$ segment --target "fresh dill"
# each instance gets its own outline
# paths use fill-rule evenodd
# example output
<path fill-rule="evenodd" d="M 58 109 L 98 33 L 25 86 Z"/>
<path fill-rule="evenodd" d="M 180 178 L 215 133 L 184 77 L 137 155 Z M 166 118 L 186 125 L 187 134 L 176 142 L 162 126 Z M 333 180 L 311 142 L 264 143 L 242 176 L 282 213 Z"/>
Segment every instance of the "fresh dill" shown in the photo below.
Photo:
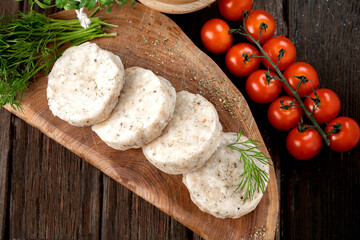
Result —
<path fill-rule="evenodd" d="M 237 133 L 237 138 L 235 142 L 226 146 L 238 152 L 241 154 L 239 161 L 243 163 L 244 167 L 244 171 L 240 176 L 241 180 L 234 192 L 238 191 L 238 190 L 242 191 L 246 188 L 245 195 L 243 199 L 244 204 L 248 199 L 252 200 L 255 193 L 261 191 L 263 194 L 265 191 L 267 182 L 269 181 L 269 174 L 265 171 L 258 167 L 255 162 L 257 161 L 262 164 L 273 165 L 268 161 L 269 157 L 259 150 L 259 141 L 249 139 L 245 141 L 240 141 L 242 135 L 241 131 Z"/>
<path fill-rule="evenodd" d="M 107 8 L 106 12 L 109 13 L 112 11 L 113 4 L 116 3 L 120 6 L 121 6 L 127 3 L 127 0 L 55 0 L 57 1 L 51 0 L 33 0 L 38 6 L 44 9 L 49 8 L 56 6 L 58 8 L 63 8 L 66 10 L 79 9 L 84 7 L 88 10 L 92 10 L 95 6 L 97 3 L 97 9 Z M 130 0 L 132 6 L 136 5 L 135 4 L 136 0 Z M 17 1 L 21 1 L 23 0 L 19 0 Z"/>
<path fill-rule="evenodd" d="M 111 36 L 115 36 L 115 33 L 105 33 L 106 29 L 102 26 L 113 27 L 117 27 L 100 20 L 98 16 L 90 18 L 92 24 L 86 29 L 81 27 L 78 19 L 68 20 L 54 19 L 47 17 L 43 14 L 38 13 L 31 9 L 28 13 L 20 13 L 7 17 L 0 17 L 0 107 L 8 103 L 13 108 L 17 110 L 21 109 L 21 99 L 28 86 L 30 80 L 38 73 L 42 72 L 47 73 L 50 69 L 53 63 L 67 47 L 75 46 L 87 41 L 97 38 Z"/>

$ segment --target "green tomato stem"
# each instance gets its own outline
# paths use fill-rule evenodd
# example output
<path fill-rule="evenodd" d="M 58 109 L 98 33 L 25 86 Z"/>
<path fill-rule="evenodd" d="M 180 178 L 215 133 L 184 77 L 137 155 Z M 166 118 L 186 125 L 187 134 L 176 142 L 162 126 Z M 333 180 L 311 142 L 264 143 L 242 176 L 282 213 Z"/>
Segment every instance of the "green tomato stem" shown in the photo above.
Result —
<path fill-rule="evenodd" d="M 289 83 L 288 83 L 278 67 L 278 64 L 275 65 L 267 54 L 263 49 L 260 43 L 253 38 L 248 32 L 244 26 L 245 35 L 249 37 L 256 45 L 263 55 L 275 69 L 277 73 L 280 78 L 280 81 L 286 85 L 288 87 L 295 98 L 299 103 L 301 108 L 303 109 L 305 113 L 311 121 L 316 129 L 322 137 L 327 145 L 331 144 L 327 136 L 321 128 L 313 116 L 306 108 L 303 102 L 299 96 L 297 92 L 298 91 L 293 90 Z M 280 62 L 279 60 L 278 63 Z"/>

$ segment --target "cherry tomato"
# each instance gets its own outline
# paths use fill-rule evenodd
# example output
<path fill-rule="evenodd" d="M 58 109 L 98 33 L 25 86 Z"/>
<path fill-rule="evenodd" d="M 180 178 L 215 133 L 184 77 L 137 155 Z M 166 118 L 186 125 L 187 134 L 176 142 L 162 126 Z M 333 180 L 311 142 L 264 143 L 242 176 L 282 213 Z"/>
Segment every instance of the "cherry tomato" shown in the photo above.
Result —
<path fill-rule="evenodd" d="M 250 58 L 245 64 L 244 62 L 245 56 L 244 58 L 243 54 L 247 54 L 249 57 L 253 54 L 255 53 L 255 56 L 259 56 L 258 51 L 255 46 L 252 45 L 248 43 L 240 43 L 231 47 L 227 53 L 225 57 L 225 61 L 226 65 L 230 72 L 236 76 L 243 77 L 247 76 L 258 68 L 260 64 L 260 59 L 258 58 Z"/>
<path fill-rule="evenodd" d="M 215 53 L 223 53 L 227 51 L 231 46 L 233 41 L 233 37 L 232 35 L 228 33 L 229 29 L 230 29 L 228 25 L 224 20 L 215 18 L 206 22 L 203 26 L 201 30 L 201 34 L 200 34 L 202 42 L 205 48 L 209 51 Z"/>
<path fill-rule="evenodd" d="M 338 117 L 329 122 L 325 129 L 325 133 L 327 133 L 333 129 L 334 133 L 331 133 L 328 137 L 330 141 L 329 147 L 333 150 L 339 152 L 345 152 L 350 150 L 355 147 L 358 143 L 360 139 L 360 129 L 358 123 L 354 119 L 347 117 Z"/>
<path fill-rule="evenodd" d="M 278 80 L 272 79 L 268 82 L 265 74 L 268 72 L 267 70 L 257 70 L 252 73 L 249 76 L 246 81 L 246 89 L 247 93 L 252 100 L 257 103 L 268 103 L 274 101 L 280 94 L 282 87 L 282 83 Z M 278 77 L 276 74 L 270 71 L 271 72 L 269 72 L 271 77 Z"/>
<path fill-rule="evenodd" d="M 247 19 L 246 20 L 246 29 L 255 40 L 259 40 L 259 35 L 261 28 L 261 24 L 264 23 L 267 25 L 267 28 L 263 30 L 262 31 L 261 33 L 260 44 L 262 44 L 271 38 L 274 34 L 276 28 L 276 24 L 274 19 L 271 14 L 263 10 L 254 10 L 252 11 L 251 11 Z M 250 38 L 246 36 L 247 39 L 251 42 Z"/>
<path fill-rule="evenodd" d="M 317 73 L 315 69 L 310 65 L 306 63 L 302 62 L 295 62 L 286 68 L 285 72 L 283 74 L 285 78 L 292 88 L 294 90 L 296 90 L 297 85 L 300 80 L 299 78 L 304 78 L 306 82 L 302 82 L 299 87 L 298 94 L 301 98 L 304 97 L 312 92 L 313 92 L 312 88 L 317 89 L 319 84 L 319 81 Z M 291 96 L 293 96 L 293 95 L 288 87 L 284 84 L 283 85 L 284 89 L 287 94 Z"/>
<path fill-rule="evenodd" d="M 276 65 L 278 61 L 278 56 L 281 49 L 285 50 L 285 52 L 279 63 L 278 68 L 282 71 L 288 67 L 291 63 L 293 63 L 296 57 L 296 49 L 293 43 L 288 38 L 281 36 L 277 36 L 279 37 L 274 37 L 265 42 L 263 46 L 262 46 L 264 50 L 270 58 L 272 62 Z M 266 68 L 268 68 L 273 71 L 275 71 L 274 67 L 273 67 L 267 59 L 263 58 L 262 57 L 262 62 Z"/>
<path fill-rule="evenodd" d="M 267 115 L 269 121 L 271 125 L 275 128 L 279 130 L 285 131 L 294 128 L 301 119 L 302 115 L 302 110 L 300 107 L 294 106 L 290 107 L 287 109 L 279 108 L 282 106 L 281 102 L 282 100 L 284 105 L 289 105 L 293 100 L 295 105 L 296 105 L 300 104 L 293 98 L 288 96 L 278 97 L 274 102 L 273 101 L 269 107 Z"/>
<path fill-rule="evenodd" d="M 313 113 L 313 115 L 316 121 L 320 124 L 328 122 L 335 118 L 338 114 L 340 110 L 341 104 L 340 100 L 337 94 L 331 90 L 327 89 L 323 88 L 325 89 L 320 89 L 316 90 L 316 92 L 319 98 L 319 105 L 315 109 Z M 311 99 L 313 99 L 317 98 L 313 92 L 307 96 L 311 98 L 306 98 L 304 102 L 305 106 L 306 107 L 308 111 L 312 112 L 315 102 Z"/>
<path fill-rule="evenodd" d="M 237 21 L 243 18 L 243 11 L 248 10 L 250 10 L 253 4 L 252 0 L 220 0 L 219 3 L 219 9 L 222 16 L 226 19 L 230 21 Z"/>
<path fill-rule="evenodd" d="M 301 160 L 307 160 L 317 155 L 321 149 L 322 145 L 322 138 L 315 128 L 307 128 L 301 132 L 299 131 L 298 127 L 294 127 L 289 133 L 286 140 L 286 145 L 289 152 L 294 158 Z M 303 126 L 308 126 L 307 124 Z"/>

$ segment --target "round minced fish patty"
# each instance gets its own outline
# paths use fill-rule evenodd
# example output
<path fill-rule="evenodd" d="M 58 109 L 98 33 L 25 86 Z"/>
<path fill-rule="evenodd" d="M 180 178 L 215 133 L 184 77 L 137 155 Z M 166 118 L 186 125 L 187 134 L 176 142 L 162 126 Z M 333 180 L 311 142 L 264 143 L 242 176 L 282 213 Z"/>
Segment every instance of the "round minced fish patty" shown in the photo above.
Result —
<path fill-rule="evenodd" d="M 182 91 L 177 94 L 175 110 L 173 117 L 163 132 L 161 136 L 143 147 L 143 152 L 147 159 L 155 166 L 166 173 L 173 174 L 182 174 L 193 170 L 202 166 L 209 157 L 213 154 L 217 147 L 219 142 L 221 129 L 222 129 L 217 112 L 213 105 L 203 97 L 197 94 L 193 94 L 186 91 Z"/>
<path fill-rule="evenodd" d="M 92 130 L 96 132 L 101 139 L 111 147 L 120 150 L 126 150 L 130 148 L 138 148 L 158 137 L 171 119 L 175 108 L 176 96 L 176 91 L 167 80 L 161 77 L 157 77 L 152 71 L 138 67 L 133 67 L 125 70 L 125 83 L 118 102 L 110 117 L 103 122 L 92 126 Z"/>
<path fill-rule="evenodd" d="M 220 218 L 238 218 L 254 210 L 260 201 L 263 195 L 260 190 L 260 193 L 256 192 L 252 200 L 247 200 L 244 204 L 243 199 L 246 191 L 235 191 L 237 186 L 240 182 L 240 176 L 244 170 L 244 166 L 242 162 L 240 162 L 240 154 L 237 150 L 230 149 L 227 145 L 235 142 L 237 138 L 236 133 L 222 133 L 221 141 L 217 150 L 205 164 L 200 168 L 192 172 L 183 175 L 183 182 L 189 190 L 191 199 L 201 210 L 214 216 Z M 261 169 L 265 171 L 269 174 L 269 166 L 256 161 L 255 164 Z M 240 141 L 247 141 L 246 137 L 242 136 Z"/>
<path fill-rule="evenodd" d="M 64 53 L 55 63 L 48 77 L 47 96 L 49 107 L 53 114 L 73 125 L 78 126 L 90 126 L 105 120 L 110 114 L 117 102 L 124 83 L 124 67 L 119 57 L 108 51 L 101 49 L 94 43 L 87 42 L 78 46 L 67 49 Z"/>

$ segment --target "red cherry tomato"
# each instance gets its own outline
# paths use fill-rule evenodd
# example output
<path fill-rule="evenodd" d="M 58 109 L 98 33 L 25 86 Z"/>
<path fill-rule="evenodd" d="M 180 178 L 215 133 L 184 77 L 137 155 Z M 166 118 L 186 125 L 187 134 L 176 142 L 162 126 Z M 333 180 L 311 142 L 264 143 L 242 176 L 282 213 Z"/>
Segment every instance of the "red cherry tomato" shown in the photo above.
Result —
<path fill-rule="evenodd" d="M 225 61 L 226 65 L 230 72 L 236 76 L 243 77 L 247 76 L 258 68 L 260 64 L 260 59 L 258 58 L 250 58 L 245 64 L 243 54 L 248 54 L 249 57 L 253 54 L 255 53 L 255 56 L 259 56 L 258 51 L 255 46 L 252 45 L 248 43 L 240 43 L 231 47 L 227 53 L 225 57 Z"/>
<path fill-rule="evenodd" d="M 243 18 L 243 11 L 248 10 L 250 10 L 253 4 L 252 0 L 220 0 L 219 3 L 219 9 L 222 16 L 226 19 L 230 21 L 237 21 Z"/>
<path fill-rule="evenodd" d="M 264 28 L 261 33 L 260 44 L 262 44 L 271 38 L 274 34 L 276 28 L 276 24 L 274 19 L 271 14 L 263 10 L 255 10 L 251 11 L 247 19 L 246 20 L 246 28 L 249 33 L 255 40 L 259 40 L 259 35 L 262 23 L 265 23 L 267 26 L 266 31 Z M 246 36 L 247 39 L 251 42 L 252 42 L 250 38 Z"/>
<path fill-rule="evenodd" d="M 287 137 L 286 141 L 286 145 L 289 152 L 294 158 L 301 160 L 307 160 L 317 155 L 321 149 L 322 145 L 322 138 L 315 128 L 307 128 L 303 131 L 301 133 L 297 127 L 296 127 L 290 131 Z M 303 125 L 306 126 L 308 125 Z"/>
<path fill-rule="evenodd" d="M 294 98 L 287 96 L 277 98 L 274 102 L 273 101 L 269 107 L 267 115 L 269 121 L 271 125 L 275 128 L 279 130 L 285 131 L 294 128 L 301 119 L 302 115 L 302 110 L 300 107 L 294 106 L 290 107 L 287 109 L 279 108 L 282 106 L 281 103 L 282 100 L 284 105 L 289 105 L 294 99 Z M 294 104 L 298 105 L 299 103 L 295 100 Z"/>
<path fill-rule="evenodd" d="M 301 77 L 306 77 L 307 81 L 306 83 L 301 83 L 300 87 L 299 88 L 298 94 L 301 98 L 304 97 L 312 92 L 313 92 L 312 88 L 317 89 L 319 84 L 318 76 L 316 70 L 310 65 L 306 63 L 302 62 L 295 62 L 286 68 L 285 72 L 283 74 L 285 78 L 292 88 L 294 90 L 296 90 L 296 88 Z M 291 96 L 293 96 L 293 95 L 288 87 L 287 88 L 285 84 L 283 84 L 284 89 L 287 94 Z"/>
<path fill-rule="evenodd" d="M 340 110 L 341 104 L 340 100 L 337 94 L 331 90 L 329 89 L 317 89 L 316 92 L 318 96 L 320 101 L 318 106 L 314 109 L 313 115 L 316 121 L 320 124 L 328 122 L 334 119 L 338 114 Z M 315 102 L 311 99 L 313 99 L 317 98 L 313 92 L 307 96 L 311 97 L 310 98 L 306 98 L 304 102 L 305 107 L 306 107 L 309 112 L 312 112 Z"/>
<path fill-rule="evenodd" d="M 266 78 L 267 78 L 265 74 L 269 71 L 266 70 L 257 70 L 252 73 L 249 76 L 246 81 L 246 89 L 247 93 L 252 100 L 257 103 L 268 103 L 274 101 L 280 94 L 282 87 L 282 83 L 278 80 L 272 79 L 268 82 Z M 275 73 L 274 73 L 270 71 L 270 76 L 279 78 L 278 77 Z"/>
<path fill-rule="evenodd" d="M 354 119 L 347 117 L 338 117 L 329 122 L 325 129 L 325 133 L 327 133 L 331 130 L 334 129 L 335 132 L 330 134 L 328 137 L 330 141 L 329 147 L 333 150 L 339 152 L 345 152 L 350 150 L 355 147 L 358 143 L 360 139 L 360 129 L 358 123 Z"/>
<path fill-rule="evenodd" d="M 281 36 L 277 37 L 274 37 L 269 40 L 265 42 L 266 43 L 262 46 L 264 50 L 270 58 L 272 62 L 276 65 L 278 61 L 278 56 L 281 49 L 285 50 L 285 52 L 279 63 L 278 68 L 282 71 L 288 67 L 291 63 L 293 63 L 296 57 L 296 49 L 294 45 L 288 38 Z M 267 59 L 263 58 L 262 57 L 262 61 L 263 65 L 273 71 L 275 71 L 274 67 L 273 67 Z"/>
<path fill-rule="evenodd" d="M 223 53 L 227 51 L 231 46 L 233 41 L 233 37 L 232 35 L 228 33 L 229 29 L 230 29 L 227 23 L 223 20 L 214 18 L 206 22 L 203 26 L 201 30 L 201 34 L 200 34 L 202 42 L 205 48 L 209 51 L 215 53 Z"/>

